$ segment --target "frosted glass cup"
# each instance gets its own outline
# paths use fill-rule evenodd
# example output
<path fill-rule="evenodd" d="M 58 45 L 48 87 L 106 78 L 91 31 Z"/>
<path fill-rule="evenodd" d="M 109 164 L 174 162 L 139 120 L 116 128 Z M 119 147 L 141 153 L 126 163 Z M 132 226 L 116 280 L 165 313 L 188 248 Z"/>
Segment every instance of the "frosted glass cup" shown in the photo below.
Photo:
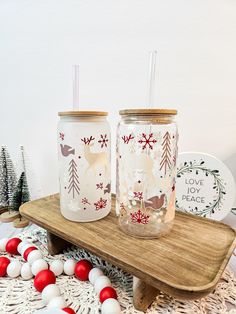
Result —
<path fill-rule="evenodd" d="M 110 163 L 110 128 L 106 119 L 107 113 L 96 111 L 73 111 L 69 112 L 59 112 L 60 120 L 58 124 L 58 135 L 59 173 L 60 195 L 60 207 L 62 215 L 66 218 L 73 221 L 84 222 L 92 221 L 100 219 L 108 215 L 111 209 L 111 190 Z"/>
<path fill-rule="evenodd" d="M 119 225 L 124 232 L 133 236 L 144 238 L 156 238 L 168 233 L 170 231 L 173 224 L 175 213 L 175 183 L 178 135 L 177 128 L 174 118 L 177 113 L 177 110 L 159 109 L 129 109 L 120 111 L 121 120 L 118 126 L 117 135 L 117 189 L 116 210 L 119 217 Z"/>

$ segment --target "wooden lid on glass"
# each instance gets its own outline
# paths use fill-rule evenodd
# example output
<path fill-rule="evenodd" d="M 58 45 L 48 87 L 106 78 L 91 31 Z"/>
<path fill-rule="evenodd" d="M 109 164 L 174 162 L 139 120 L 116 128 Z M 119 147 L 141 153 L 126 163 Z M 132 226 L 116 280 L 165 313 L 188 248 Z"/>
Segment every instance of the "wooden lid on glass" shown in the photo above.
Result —
<path fill-rule="evenodd" d="M 58 115 L 61 116 L 70 116 L 74 117 L 91 116 L 107 116 L 108 114 L 108 112 L 100 111 L 66 111 L 64 112 L 59 112 Z"/>
<path fill-rule="evenodd" d="M 173 109 L 161 109 L 153 108 L 147 109 L 148 108 L 144 109 L 124 109 L 119 111 L 119 114 L 122 115 L 175 115 L 177 114 L 177 110 Z"/>

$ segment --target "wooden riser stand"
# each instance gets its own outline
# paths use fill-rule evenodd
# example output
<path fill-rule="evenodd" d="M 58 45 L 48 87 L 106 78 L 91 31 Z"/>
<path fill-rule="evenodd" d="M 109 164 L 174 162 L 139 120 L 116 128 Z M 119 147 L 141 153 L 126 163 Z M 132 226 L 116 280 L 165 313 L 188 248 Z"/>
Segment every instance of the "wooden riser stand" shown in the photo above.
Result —
<path fill-rule="evenodd" d="M 47 197 L 27 203 L 21 206 L 20 211 L 22 216 L 46 229 L 48 237 L 48 248 L 49 254 L 55 255 L 72 244 L 85 249 L 121 268 L 134 276 L 133 295 L 133 301 L 136 309 L 145 311 L 161 291 L 166 293 L 178 299 L 187 300 L 201 298 L 213 291 L 223 272 L 236 245 L 236 231 L 222 223 L 183 213 L 177 213 L 172 231 L 166 236 L 159 239 L 146 240 L 129 237 L 119 229 L 114 209 L 115 200 L 113 196 L 113 211 L 105 218 L 96 222 L 84 223 L 77 223 L 66 220 L 60 213 L 58 194 Z"/>
<path fill-rule="evenodd" d="M 134 307 L 138 310 L 142 311 L 146 311 L 147 309 L 152 303 L 156 298 L 159 293 L 159 290 L 147 284 L 136 277 L 133 277 L 133 301 Z M 47 231 L 47 239 L 48 251 L 50 255 L 55 255 L 61 252 L 65 249 L 72 245 L 68 242 L 62 239 Z"/>

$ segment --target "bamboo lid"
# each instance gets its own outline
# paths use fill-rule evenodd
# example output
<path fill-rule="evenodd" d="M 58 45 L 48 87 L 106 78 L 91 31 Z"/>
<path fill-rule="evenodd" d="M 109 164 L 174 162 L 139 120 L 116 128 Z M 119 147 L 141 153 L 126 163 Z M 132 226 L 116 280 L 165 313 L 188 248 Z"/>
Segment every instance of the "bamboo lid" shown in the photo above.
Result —
<path fill-rule="evenodd" d="M 124 109 L 119 111 L 119 114 L 122 115 L 160 115 L 175 115 L 177 114 L 177 110 L 173 109 L 161 109 L 153 108 L 147 109 L 147 108 L 145 109 Z"/>
<path fill-rule="evenodd" d="M 79 116 L 77 117 L 88 116 L 107 116 L 108 114 L 108 112 L 98 111 L 66 111 L 64 112 L 59 112 L 58 115 L 61 116 L 71 116 L 75 117 Z"/>

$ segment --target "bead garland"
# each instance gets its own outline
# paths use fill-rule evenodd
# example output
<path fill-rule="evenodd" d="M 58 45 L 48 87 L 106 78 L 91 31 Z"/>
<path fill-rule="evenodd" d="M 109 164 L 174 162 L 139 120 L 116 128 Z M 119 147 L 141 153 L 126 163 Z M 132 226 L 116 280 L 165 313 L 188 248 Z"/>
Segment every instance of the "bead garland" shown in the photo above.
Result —
<path fill-rule="evenodd" d="M 7 275 L 12 278 L 15 278 L 21 275 L 24 280 L 28 280 L 34 278 L 34 286 L 37 291 L 42 293 L 42 300 L 48 309 L 58 308 L 69 314 L 75 314 L 74 310 L 68 307 L 64 298 L 61 294 L 60 288 L 56 284 L 56 276 L 60 276 L 63 272 L 67 275 L 71 276 L 74 275 L 81 281 L 89 281 L 94 287 L 95 291 L 99 296 L 100 301 L 102 304 L 101 308 L 102 314 L 120 314 L 121 312 L 120 304 L 117 300 L 117 295 L 116 290 L 112 287 L 110 279 L 103 274 L 102 270 L 98 268 L 94 268 L 90 261 L 83 259 L 77 262 L 72 259 L 67 259 L 64 263 L 60 260 L 55 260 L 49 265 L 43 258 L 42 254 L 38 249 L 38 248 L 27 242 L 25 242 L 18 238 L 4 238 L 0 240 L 0 252 L 6 252 L 12 255 L 21 255 L 26 262 L 22 265 L 21 261 L 15 260 L 11 260 L 4 256 L 0 257 L 0 277 L 3 277 Z"/>

